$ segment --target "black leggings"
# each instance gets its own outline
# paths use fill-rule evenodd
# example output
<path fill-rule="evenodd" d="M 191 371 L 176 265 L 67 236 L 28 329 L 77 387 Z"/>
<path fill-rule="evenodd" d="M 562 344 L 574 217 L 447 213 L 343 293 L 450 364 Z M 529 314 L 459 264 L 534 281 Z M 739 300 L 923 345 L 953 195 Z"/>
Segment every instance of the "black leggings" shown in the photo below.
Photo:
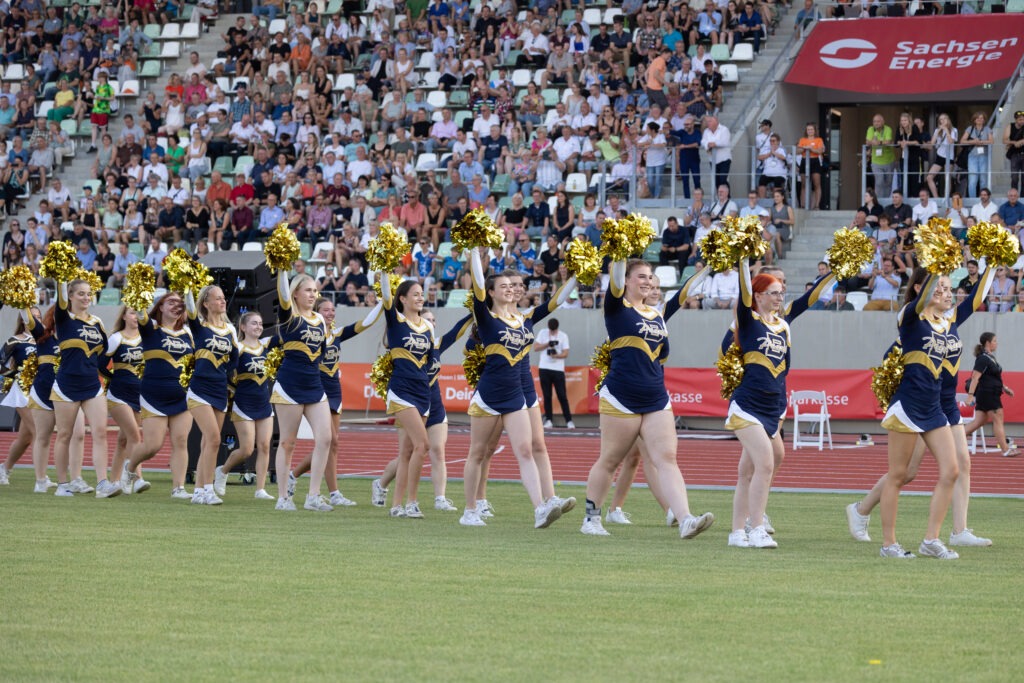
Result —
<path fill-rule="evenodd" d="M 552 388 L 553 386 L 566 422 L 572 421 L 570 405 L 566 392 L 565 372 L 546 369 L 539 369 L 539 378 L 542 392 L 545 417 L 549 421 L 553 419 Z"/>

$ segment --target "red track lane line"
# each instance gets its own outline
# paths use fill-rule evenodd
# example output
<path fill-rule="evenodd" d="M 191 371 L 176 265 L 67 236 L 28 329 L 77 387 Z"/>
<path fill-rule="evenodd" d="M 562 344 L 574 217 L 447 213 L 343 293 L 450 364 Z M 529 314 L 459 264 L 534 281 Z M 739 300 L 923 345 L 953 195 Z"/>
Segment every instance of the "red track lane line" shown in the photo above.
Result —
<path fill-rule="evenodd" d="M 788 446 L 787 457 L 774 482 L 774 487 L 798 490 L 865 490 L 870 488 L 887 469 L 886 447 L 883 436 L 875 446 L 832 450 L 801 449 L 795 452 Z M 729 487 L 734 486 L 740 446 L 735 440 L 711 439 L 679 439 L 678 460 L 687 484 L 693 486 Z M 341 452 L 338 475 L 365 475 L 381 471 L 397 450 L 397 436 L 394 427 L 344 426 L 341 433 Z M 571 433 L 557 431 L 548 433 L 547 442 L 555 480 L 562 482 L 584 482 L 599 450 L 599 437 L 596 431 Z M 972 492 L 980 494 L 1024 496 L 1024 458 L 1006 459 L 993 452 L 972 457 Z M 454 426 L 446 448 L 452 478 L 460 477 L 469 444 L 468 431 Z M 505 448 L 492 462 L 491 477 L 497 479 L 518 479 L 518 468 L 506 438 L 500 444 Z M 928 492 L 934 487 L 937 471 L 934 461 L 926 457 L 916 480 L 905 488 L 909 491 Z M 169 446 L 165 445 L 147 465 L 153 469 L 168 469 Z M 294 463 L 312 451 L 312 441 L 298 441 L 293 456 Z M 0 453 L 8 451 L 15 434 L 0 432 Z M 853 444 L 853 437 L 841 436 L 834 440 L 837 446 Z M 86 436 L 86 463 L 90 462 L 91 444 Z M 22 464 L 30 464 L 30 454 L 22 456 Z M 636 483 L 645 484 L 642 471 L 637 476 Z M 110 453 L 115 441 L 110 439 Z"/>

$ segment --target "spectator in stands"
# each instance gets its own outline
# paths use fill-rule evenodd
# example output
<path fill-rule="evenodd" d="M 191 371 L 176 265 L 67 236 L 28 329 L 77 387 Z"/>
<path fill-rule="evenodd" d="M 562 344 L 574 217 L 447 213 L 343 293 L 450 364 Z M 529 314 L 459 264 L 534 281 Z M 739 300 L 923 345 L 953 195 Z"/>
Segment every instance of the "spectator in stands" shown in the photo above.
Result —
<path fill-rule="evenodd" d="M 717 9 L 715 2 L 708 0 L 703 11 L 698 15 L 694 27 L 690 30 L 689 41 L 691 45 L 696 45 L 702 42 L 708 42 L 715 44 L 721 42 L 719 34 L 723 26 L 723 18 L 721 13 Z"/>
<path fill-rule="evenodd" d="M 968 151 L 967 158 L 967 169 L 968 173 L 967 192 L 967 197 L 976 197 L 982 183 L 982 174 L 987 172 L 990 168 L 993 139 L 993 132 L 986 122 L 986 116 L 984 112 L 978 111 L 972 117 L 972 125 L 966 128 L 960 140 L 961 145 L 965 145 Z"/>
<path fill-rule="evenodd" d="M 797 14 L 795 22 L 795 32 L 799 35 L 811 27 L 814 23 L 822 18 L 820 13 L 816 7 L 813 0 L 804 0 L 804 6 Z"/>
<path fill-rule="evenodd" d="M 714 169 L 715 186 L 728 185 L 728 177 L 731 166 L 731 135 L 727 127 L 719 123 L 718 118 L 712 114 L 705 118 L 706 126 L 702 135 L 701 146 L 709 156 Z"/>
<path fill-rule="evenodd" d="M 967 275 L 955 284 L 958 289 L 962 288 L 966 291 L 970 291 L 980 281 L 979 264 L 976 260 L 972 259 L 967 261 L 966 265 Z"/>
<path fill-rule="evenodd" d="M 989 312 L 1000 313 L 1009 312 L 1015 301 L 1015 285 L 1012 279 L 1008 278 L 1009 273 L 1009 269 L 1001 265 L 996 268 L 996 273 L 995 278 L 992 283 L 987 303 L 987 309 Z"/>
<path fill-rule="evenodd" d="M 37 138 L 35 146 L 30 156 L 27 168 L 30 175 L 39 175 L 39 187 L 46 187 L 48 174 L 53 173 L 54 163 L 54 155 L 53 150 L 49 147 L 45 138 Z"/>
<path fill-rule="evenodd" d="M 1004 130 L 1002 141 L 1006 149 L 1006 156 L 1009 162 L 1010 172 L 1010 186 L 1019 191 L 1024 191 L 1024 110 L 1019 110 L 1014 112 L 1014 120 L 1008 124 Z"/>
<path fill-rule="evenodd" d="M 541 21 L 535 20 L 531 24 L 528 32 L 521 36 L 522 43 L 521 52 L 516 62 L 517 68 L 530 67 L 537 69 L 544 69 L 547 64 L 547 60 L 550 50 L 547 37 L 542 32 Z"/>
<path fill-rule="evenodd" d="M 970 215 L 976 222 L 991 221 L 994 215 L 998 213 L 998 207 L 995 203 L 991 201 L 991 191 L 986 187 L 980 190 L 979 195 L 980 201 L 972 207 Z"/>
<path fill-rule="evenodd" d="M 731 309 L 736 305 L 740 292 L 739 274 L 733 267 L 723 272 L 717 273 L 712 277 L 708 295 L 702 302 L 704 309 Z"/>
<path fill-rule="evenodd" d="M 781 140 L 778 134 L 772 132 L 768 139 L 768 148 L 756 157 L 763 163 L 761 176 L 758 181 L 758 186 L 772 190 L 779 189 L 785 191 L 789 169 L 788 162 L 788 156 L 785 150 L 781 145 Z"/>
<path fill-rule="evenodd" d="M 348 269 L 344 277 L 342 291 L 351 284 L 355 286 L 356 290 L 360 295 L 365 297 L 370 289 L 369 281 L 366 273 L 362 270 L 363 266 L 361 260 L 354 258 L 349 260 L 348 265 Z"/>
<path fill-rule="evenodd" d="M 912 211 L 911 207 L 903 202 L 903 193 L 899 190 L 892 190 L 892 203 L 884 209 L 884 213 L 889 219 L 891 225 L 895 228 L 902 225 L 906 226 L 910 226 L 912 221 Z"/>
<path fill-rule="evenodd" d="M 1019 200 L 1019 192 L 1017 188 L 1011 187 L 1007 192 L 1007 201 L 999 206 L 998 213 L 1008 228 L 1019 227 L 1024 227 L 1024 205 Z"/>
<path fill-rule="evenodd" d="M 661 237 L 662 242 L 658 261 L 662 265 L 668 265 L 672 262 L 686 263 L 690 250 L 690 241 L 689 230 L 680 226 L 676 217 L 667 218 L 665 229 Z"/>
<path fill-rule="evenodd" d="M 953 172 L 956 161 L 955 145 L 958 139 L 958 133 L 947 114 L 943 113 L 938 116 L 937 126 L 933 132 L 930 143 L 935 151 L 935 159 L 927 171 L 926 181 L 933 197 L 940 196 L 935 181 L 936 177 L 941 173 L 946 177 Z M 949 192 L 953 188 L 946 187 Z"/>
<path fill-rule="evenodd" d="M 835 286 L 831 300 L 824 306 L 824 310 L 837 312 L 840 311 L 851 311 L 855 310 L 854 305 L 847 300 L 847 287 L 841 283 Z"/>
<path fill-rule="evenodd" d="M 912 209 L 912 223 L 915 225 L 922 224 L 926 224 L 930 218 L 938 215 L 938 208 L 934 202 L 930 202 L 930 196 L 927 189 L 922 188 L 919 193 L 919 204 Z"/>
<path fill-rule="evenodd" d="M 756 11 L 752 2 L 745 2 L 743 13 L 739 16 L 738 23 L 734 30 L 735 35 L 734 39 L 741 42 L 747 42 L 752 41 L 755 54 L 760 52 L 761 41 L 764 34 L 764 24 L 760 13 Z"/>
<path fill-rule="evenodd" d="M 875 185 L 874 189 L 878 197 L 887 198 L 891 193 L 895 195 L 893 188 L 893 176 L 896 158 L 894 143 L 894 136 L 891 127 L 885 124 L 884 117 L 880 114 L 874 114 L 872 126 L 868 128 L 865 139 L 865 143 L 869 148 L 871 166 Z"/>
<path fill-rule="evenodd" d="M 650 196 L 655 199 L 660 198 L 662 189 L 662 180 L 664 173 L 664 169 L 668 156 L 666 137 L 662 132 L 659 124 L 652 121 L 646 125 L 646 130 L 643 136 L 638 139 L 636 143 L 637 148 L 643 152 L 647 183 L 650 191 Z"/>
<path fill-rule="evenodd" d="M 874 269 L 867 287 L 871 290 L 869 301 L 865 305 L 863 311 L 895 311 L 898 307 L 898 296 L 901 283 L 900 277 L 894 270 L 894 263 L 892 257 L 887 256 L 882 259 L 882 269 Z"/>

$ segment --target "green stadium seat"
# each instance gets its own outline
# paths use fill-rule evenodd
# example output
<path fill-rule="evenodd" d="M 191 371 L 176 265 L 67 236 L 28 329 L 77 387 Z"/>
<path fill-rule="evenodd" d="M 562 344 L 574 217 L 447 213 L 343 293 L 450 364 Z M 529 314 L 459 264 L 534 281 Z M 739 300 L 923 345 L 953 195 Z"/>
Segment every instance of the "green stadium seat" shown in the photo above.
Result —
<path fill-rule="evenodd" d="M 552 88 L 547 88 L 541 91 L 541 95 L 544 101 L 544 105 L 547 107 L 553 107 L 557 105 L 561 98 L 560 92 L 556 89 Z"/>
<path fill-rule="evenodd" d="M 446 258 L 451 255 L 453 247 L 454 246 L 452 242 L 442 242 L 439 246 L 437 253 L 437 258 L 442 261 Z"/>
<path fill-rule="evenodd" d="M 661 240 L 652 240 L 644 252 L 643 257 L 644 260 L 650 262 L 658 262 L 660 258 Z"/>
<path fill-rule="evenodd" d="M 463 89 L 458 90 L 454 90 L 448 94 L 448 106 L 453 108 L 468 105 L 468 92 Z"/>
<path fill-rule="evenodd" d="M 495 194 L 504 194 L 508 193 L 510 185 L 510 176 L 506 174 L 496 174 L 490 185 L 491 192 Z"/>
<path fill-rule="evenodd" d="M 140 79 L 155 79 L 160 77 L 161 73 L 161 66 L 159 61 L 155 60 L 143 61 L 139 73 Z"/>
<path fill-rule="evenodd" d="M 216 159 L 212 170 L 218 171 L 223 175 L 233 175 L 234 162 L 230 156 L 221 156 Z"/>
<path fill-rule="evenodd" d="M 448 292 L 446 302 L 446 308 L 455 308 L 464 307 L 465 302 L 469 295 L 469 290 L 459 289 L 454 289 Z"/>
<path fill-rule="evenodd" d="M 115 306 L 120 305 L 120 300 L 121 294 L 120 290 L 108 287 L 101 290 L 99 294 L 99 298 L 98 303 L 101 305 L 108 305 Z"/>
<path fill-rule="evenodd" d="M 684 282 L 694 275 L 696 272 L 696 266 L 686 266 L 682 271 L 680 278 L 680 282 Z"/>
<path fill-rule="evenodd" d="M 134 254 L 138 259 L 142 260 L 145 256 L 145 247 L 140 243 L 134 242 L 129 244 L 129 249 L 130 253 Z"/>
<path fill-rule="evenodd" d="M 730 60 L 730 54 L 728 46 L 723 44 L 712 45 L 709 55 L 712 60 L 718 64 Z"/>

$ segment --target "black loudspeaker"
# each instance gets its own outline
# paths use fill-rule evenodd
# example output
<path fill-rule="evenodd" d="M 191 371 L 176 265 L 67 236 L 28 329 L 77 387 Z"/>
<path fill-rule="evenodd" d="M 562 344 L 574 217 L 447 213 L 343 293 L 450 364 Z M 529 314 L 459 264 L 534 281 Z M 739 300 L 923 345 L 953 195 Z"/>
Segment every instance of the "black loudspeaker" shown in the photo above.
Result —
<path fill-rule="evenodd" d="M 200 454 L 202 437 L 201 430 L 194 422 L 187 440 L 188 461 L 186 477 L 189 484 L 194 483 L 194 475 Z M 228 414 L 223 424 L 217 458 L 217 465 L 221 467 L 226 461 L 228 456 L 237 446 L 237 431 Z M 275 455 L 279 439 L 277 420 L 274 416 L 270 450 L 269 470 L 272 483 L 276 479 L 275 464 Z M 234 467 L 233 472 L 246 474 L 255 472 L 256 454 L 255 450 L 241 465 Z"/>
<path fill-rule="evenodd" d="M 263 322 L 265 329 L 278 324 L 279 303 L 276 289 L 257 296 L 241 296 L 229 297 L 228 312 L 230 320 L 237 321 L 241 314 L 250 311 L 258 312 Z"/>
<path fill-rule="evenodd" d="M 216 285 L 222 288 L 228 298 L 254 297 L 276 290 L 276 280 L 267 267 L 262 252 L 232 251 L 217 251 L 209 254 L 200 260 L 209 269 Z"/>

